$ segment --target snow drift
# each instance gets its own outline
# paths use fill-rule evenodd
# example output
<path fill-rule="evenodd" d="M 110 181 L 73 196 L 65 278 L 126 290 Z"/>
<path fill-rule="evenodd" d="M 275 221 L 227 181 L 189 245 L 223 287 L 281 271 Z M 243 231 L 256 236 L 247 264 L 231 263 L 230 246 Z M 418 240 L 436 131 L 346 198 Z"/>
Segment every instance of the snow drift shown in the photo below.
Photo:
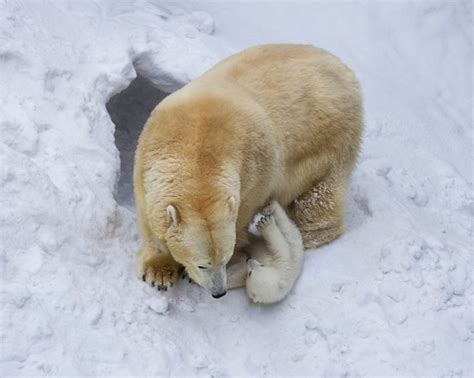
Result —
<path fill-rule="evenodd" d="M 201 4 L 217 17 L 217 27 L 208 13 L 145 2 L 4 2 L 0 3 L 0 180 L 1 334 L 0 369 L 1 375 L 157 375 L 299 375 L 419 375 L 472 376 L 472 235 L 472 62 L 471 7 L 469 3 L 337 4 L 275 5 Z M 168 93 L 172 92 L 233 51 L 221 40 L 227 39 L 239 48 L 255 43 L 287 41 L 312 43 L 333 51 L 357 71 L 365 93 L 367 121 L 364 148 L 348 195 L 347 232 L 336 242 L 306 255 L 304 272 L 291 296 L 279 305 L 263 307 L 250 304 L 242 291 L 235 291 L 218 301 L 184 281 L 167 294 L 155 292 L 134 277 L 134 254 L 138 246 L 131 181 L 133 146 L 148 112 Z"/>

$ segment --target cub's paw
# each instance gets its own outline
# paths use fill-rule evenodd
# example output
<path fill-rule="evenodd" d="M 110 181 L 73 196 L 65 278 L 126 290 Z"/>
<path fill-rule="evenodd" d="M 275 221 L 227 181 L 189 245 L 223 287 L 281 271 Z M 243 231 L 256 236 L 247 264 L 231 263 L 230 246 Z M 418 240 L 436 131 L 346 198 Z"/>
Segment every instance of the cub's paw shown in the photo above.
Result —
<path fill-rule="evenodd" d="M 139 263 L 139 274 L 142 280 L 155 287 L 159 290 L 167 291 L 168 287 L 172 287 L 182 273 L 182 267 L 168 254 L 162 254 L 157 254 L 145 256 Z"/>
<path fill-rule="evenodd" d="M 263 216 L 258 222 L 256 225 L 257 230 L 261 233 L 263 233 L 274 227 L 276 227 L 275 220 L 273 216 L 274 215 L 266 215 L 268 216 Z"/>
<path fill-rule="evenodd" d="M 267 216 L 272 215 L 275 211 L 276 208 L 278 204 L 277 201 L 273 200 L 263 208 L 261 212 L 263 214 L 261 215 Z"/>

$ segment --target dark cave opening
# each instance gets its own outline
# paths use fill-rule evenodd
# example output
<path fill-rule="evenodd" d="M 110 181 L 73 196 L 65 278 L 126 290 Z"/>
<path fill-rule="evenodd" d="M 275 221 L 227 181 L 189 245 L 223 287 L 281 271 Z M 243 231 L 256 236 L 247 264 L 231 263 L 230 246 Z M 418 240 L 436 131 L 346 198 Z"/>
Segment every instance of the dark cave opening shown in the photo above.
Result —
<path fill-rule="evenodd" d="M 115 199 L 117 203 L 128 208 L 134 208 L 133 183 L 133 176 L 134 154 L 140 134 L 150 113 L 168 94 L 155 87 L 147 80 L 139 74 L 126 89 L 112 97 L 106 105 L 107 110 L 115 126 L 115 142 L 120 154 L 120 176 L 117 188 L 115 194 Z"/>

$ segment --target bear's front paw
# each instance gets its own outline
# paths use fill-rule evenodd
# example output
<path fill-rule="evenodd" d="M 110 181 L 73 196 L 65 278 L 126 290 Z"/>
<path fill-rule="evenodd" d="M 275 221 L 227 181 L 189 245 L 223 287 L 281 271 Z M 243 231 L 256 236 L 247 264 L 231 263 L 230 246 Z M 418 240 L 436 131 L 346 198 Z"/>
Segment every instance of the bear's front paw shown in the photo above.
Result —
<path fill-rule="evenodd" d="M 261 212 L 263 214 L 261 215 L 267 216 L 272 215 L 275 211 L 277 204 L 277 202 L 273 200 L 263 208 Z"/>
<path fill-rule="evenodd" d="M 143 280 L 152 286 L 156 286 L 159 291 L 162 290 L 167 291 L 168 287 L 172 287 L 177 280 L 180 274 L 182 274 L 182 267 L 168 254 L 156 254 L 152 256 L 148 256 L 139 263 L 140 275 Z"/>
<path fill-rule="evenodd" d="M 263 233 L 270 228 L 276 226 L 274 217 L 271 215 L 267 215 L 269 216 L 264 216 L 260 219 L 256 225 L 257 230 L 261 233 Z"/>

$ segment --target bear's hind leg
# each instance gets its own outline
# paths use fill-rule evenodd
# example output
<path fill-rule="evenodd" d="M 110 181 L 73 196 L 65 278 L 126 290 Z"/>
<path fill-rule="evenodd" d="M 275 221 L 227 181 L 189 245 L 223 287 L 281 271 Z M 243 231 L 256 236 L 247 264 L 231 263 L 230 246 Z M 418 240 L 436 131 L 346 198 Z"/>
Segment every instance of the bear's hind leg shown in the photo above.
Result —
<path fill-rule="evenodd" d="M 301 195 L 289 205 L 289 213 L 297 225 L 301 233 L 305 248 L 308 249 L 314 248 L 330 242 L 340 236 L 343 230 L 343 216 L 344 206 L 345 180 L 336 178 L 332 175 L 319 182 L 309 191 Z"/>
<path fill-rule="evenodd" d="M 277 201 L 273 201 L 263 209 L 262 212 L 263 215 L 273 215 L 275 219 L 277 225 L 279 229 L 283 235 L 292 251 L 293 254 L 304 251 L 302 237 L 300 232 L 296 224 L 292 221 L 287 213 Z"/>
<path fill-rule="evenodd" d="M 276 223 L 273 215 L 268 215 L 262 217 L 256 226 L 258 230 L 261 234 L 264 240 L 266 246 L 271 254 L 279 259 L 290 259 L 290 248 L 287 241 L 280 230 Z M 254 257 L 251 253 L 252 258 Z"/>

